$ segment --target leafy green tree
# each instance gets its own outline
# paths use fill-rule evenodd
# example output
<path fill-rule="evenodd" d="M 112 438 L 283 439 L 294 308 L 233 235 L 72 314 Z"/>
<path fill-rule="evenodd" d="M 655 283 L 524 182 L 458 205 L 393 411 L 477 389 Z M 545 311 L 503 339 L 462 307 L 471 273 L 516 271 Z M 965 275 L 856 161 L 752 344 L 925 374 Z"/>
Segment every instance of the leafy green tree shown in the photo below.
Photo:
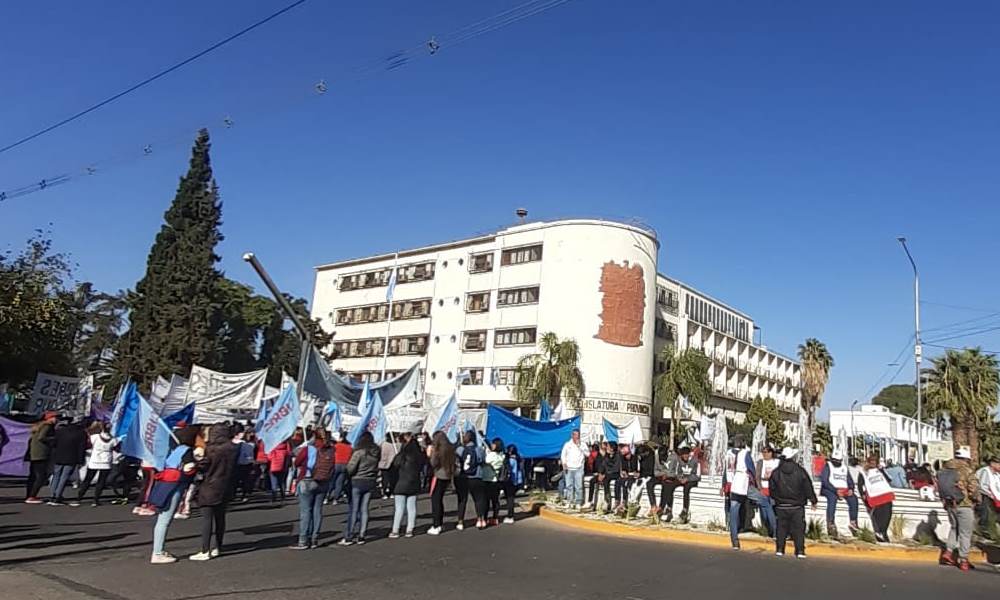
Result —
<path fill-rule="evenodd" d="M 946 350 L 944 355 L 932 359 L 932 367 L 926 372 L 928 413 L 950 424 L 953 439 L 956 446 L 966 445 L 971 448 L 973 464 L 978 463 L 980 435 L 983 430 L 993 431 L 993 412 L 996 408 L 1000 391 L 1000 373 L 996 356 L 981 352 L 981 348 L 968 348 L 961 350 Z"/>
<path fill-rule="evenodd" d="M 76 374 L 72 357 L 73 323 L 62 294 L 72 274 L 72 267 L 67 256 L 53 251 L 51 241 L 44 231 L 38 230 L 28 242 L 26 248 L 16 255 L 9 251 L 0 255 L 0 382 L 8 382 L 11 387 L 22 391 L 32 384 L 38 370 L 71 377 Z"/>
<path fill-rule="evenodd" d="M 517 376 L 513 390 L 516 401 L 523 406 L 537 406 L 544 397 L 554 409 L 562 398 L 576 406 L 586 393 L 582 373 L 579 368 L 580 353 L 578 344 L 572 339 L 560 340 L 555 333 L 549 332 L 543 335 L 539 341 L 540 353 L 527 354 L 519 359 L 517 366 Z"/>
<path fill-rule="evenodd" d="M 818 446 L 823 454 L 829 456 L 832 451 L 833 445 L 833 437 L 830 428 L 829 423 L 821 422 L 815 424 L 812 434 L 812 439 L 814 446 Z"/>
<path fill-rule="evenodd" d="M 872 400 L 871 403 L 885 406 L 895 413 L 911 417 L 915 417 L 916 413 L 916 387 L 911 384 L 895 384 L 884 387 Z"/>
<path fill-rule="evenodd" d="M 111 374 L 115 346 L 125 325 L 126 313 L 125 293 L 109 294 L 95 290 L 91 282 L 83 282 L 70 292 L 64 292 L 59 294 L 68 310 L 68 317 L 71 322 L 71 344 L 73 360 L 78 374 L 94 374 L 98 384 L 104 383 Z"/>
<path fill-rule="evenodd" d="M 824 344 L 816 338 L 809 338 L 798 347 L 798 356 L 802 365 L 802 405 L 808 415 L 808 426 L 814 430 L 816 423 L 816 413 L 822 403 L 822 398 L 829 380 L 830 371 L 834 365 L 834 360 Z"/>
<path fill-rule="evenodd" d="M 767 443 L 776 448 L 780 448 L 786 445 L 784 422 L 774 399 L 770 397 L 763 397 L 758 396 L 751 403 L 746 415 L 746 422 L 749 426 L 750 437 L 758 422 L 763 422 L 767 432 L 766 439 Z"/>
<path fill-rule="evenodd" d="M 215 266 L 219 259 L 214 250 L 223 237 L 219 229 L 221 222 L 221 204 L 211 165 L 208 130 L 202 130 L 195 141 L 187 173 L 181 178 L 173 203 L 165 213 L 164 222 L 149 253 L 146 272 L 128 298 L 130 328 L 119 346 L 118 365 L 125 375 L 148 385 L 158 374 L 167 377 L 174 373 L 187 373 L 194 363 L 216 370 L 222 366 L 222 354 L 217 335 L 220 319 L 218 296 L 220 273 Z"/>
<path fill-rule="evenodd" d="M 662 415 L 663 409 L 669 407 L 671 411 L 670 449 L 674 447 L 682 396 L 697 410 L 702 410 L 711 394 L 711 382 L 707 373 L 712 361 L 702 352 L 691 347 L 677 352 L 673 346 L 667 346 L 661 352 L 659 361 L 662 366 L 662 372 L 654 377 L 654 410 L 657 415 Z"/>

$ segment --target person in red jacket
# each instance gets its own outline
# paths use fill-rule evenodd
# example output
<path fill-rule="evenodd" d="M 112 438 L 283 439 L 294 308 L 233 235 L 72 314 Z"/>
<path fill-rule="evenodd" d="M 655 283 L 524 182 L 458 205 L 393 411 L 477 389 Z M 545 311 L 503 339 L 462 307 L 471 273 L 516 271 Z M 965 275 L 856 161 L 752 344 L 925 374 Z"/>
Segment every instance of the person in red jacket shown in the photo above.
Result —
<path fill-rule="evenodd" d="M 347 465 L 353 453 L 353 449 L 351 445 L 345 438 L 342 432 L 334 432 L 333 436 L 335 452 L 335 468 L 333 481 L 328 493 L 325 503 L 328 504 L 332 503 L 337 504 L 343 494 L 350 495 L 350 486 L 347 471 Z"/>
<path fill-rule="evenodd" d="M 291 461 L 292 451 L 290 441 L 286 441 L 279 444 L 266 455 L 268 463 L 271 499 L 272 504 L 278 503 L 278 497 L 280 493 L 281 504 L 284 504 L 286 495 L 285 486 Z"/>

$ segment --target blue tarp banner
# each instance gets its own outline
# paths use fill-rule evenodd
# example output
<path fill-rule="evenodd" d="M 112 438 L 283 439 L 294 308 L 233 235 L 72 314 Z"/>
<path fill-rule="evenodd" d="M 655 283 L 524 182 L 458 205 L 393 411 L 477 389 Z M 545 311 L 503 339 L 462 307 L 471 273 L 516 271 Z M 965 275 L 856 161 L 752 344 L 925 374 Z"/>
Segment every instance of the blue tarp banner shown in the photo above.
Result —
<path fill-rule="evenodd" d="M 487 439 L 501 438 L 505 445 L 516 445 L 522 458 L 554 458 L 560 456 L 563 445 L 570 439 L 572 431 L 580 428 L 581 418 L 577 416 L 563 421 L 537 421 L 520 417 L 500 407 L 488 405 Z"/>

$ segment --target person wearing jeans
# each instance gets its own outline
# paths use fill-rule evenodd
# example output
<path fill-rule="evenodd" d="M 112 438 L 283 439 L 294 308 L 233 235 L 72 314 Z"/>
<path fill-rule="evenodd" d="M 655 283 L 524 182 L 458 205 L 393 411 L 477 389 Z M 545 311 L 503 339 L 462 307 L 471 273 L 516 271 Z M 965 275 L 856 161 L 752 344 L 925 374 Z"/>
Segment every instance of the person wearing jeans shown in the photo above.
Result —
<path fill-rule="evenodd" d="M 394 486 L 390 491 L 394 498 L 395 510 L 390 538 L 398 538 L 404 512 L 407 518 L 406 537 L 412 537 L 416 520 L 416 500 L 421 488 L 421 475 L 424 463 L 425 457 L 412 433 L 404 433 L 402 437 L 402 446 L 399 453 L 395 455 L 390 467 L 396 476 Z"/>
<path fill-rule="evenodd" d="M 303 446 L 296 454 L 294 465 L 297 469 L 297 491 L 300 517 L 298 541 L 291 549 L 303 550 L 318 547 L 318 539 L 323 519 L 322 508 L 328 490 L 331 473 L 330 467 L 334 462 L 334 450 L 327 442 L 324 429 L 316 429 L 313 433 L 313 439 L 307 446 Z"/>
<path fill-rule="evenodd" d="M 72 464 L 68 465 L 58 464 L 54 466 L 51 484 L 51 494 L 48 504 L 53 505 L 63 503 L 63 493 L 66 486 L 69 482 L 71 476 L 77 465 Z"/>
<path fill-rule="evenodd" d="M 80 423 L 70 423 L 56 429 L 53 440 L 52 459 L 55 466 L 52 483 L 52 491 L 49 504 L 55 505 L 62 504 L 64 490 L 78 466 L 84 464 L 88 435 Z M 75 500 L 72 505 L 80 505 Z"/>
<path fill-rule="evenodd" d="M 378 473 L 378 465 L 381 453 L 380 446 L 375 443 L 371 432 L 366 431 L 360 435 L 347 467 L 347 472 L 351 479 L 351 501 L 345 535 L 339 544 L 347 546 L 356 543 L 364 545 L 369 516 L 369 505 L 372 492 L 376 485 Z"/>
<path fill-rule="evenodd" d="M 580 432 L 577 428 L 571 434 L 571 439 L 565 443 L 561 451 L 560 462 L 564 471 L 565 487 L 564 499 L 573 507 L 581 506 L 584 502 L 583 481 L 583 475 L 588 453 L 587 448 L 580 442 Z"/>
<path fill-rule="evenodd" d="M 171 556 L 165 552 L 164 547 L 168 528 L 173 519 L 185 490 L 179 488 L 172 493 L 166 507 L 157 514 L 153 534 L 152 562 L 174 562 L 174 560 L 163 560 L 159 557 Z"/>

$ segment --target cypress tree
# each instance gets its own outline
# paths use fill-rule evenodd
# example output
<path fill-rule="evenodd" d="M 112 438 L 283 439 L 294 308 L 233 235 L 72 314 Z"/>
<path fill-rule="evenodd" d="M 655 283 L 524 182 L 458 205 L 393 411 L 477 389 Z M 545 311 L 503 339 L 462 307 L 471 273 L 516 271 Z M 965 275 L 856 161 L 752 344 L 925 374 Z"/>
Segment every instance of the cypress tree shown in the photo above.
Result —
<path fill-rule="evenodd" d="M 221 203 L 211 167 L 209 133 L 203 129 L 198 134 L 193 147 L 188 171 L 180 180 L 176 194 L 148 256 L 146 273 L 129 296 L 130 329 L 122 339 L 117 360 L 121 373 L 147 385 L 158 375 L 168 377 L 174 373 L 187 375 L 193 364 L 219 369 L 221 359 L 218 338 L 220 311 L 217 291 L 221 275 L 215 265 L 219 259 L 215 252 L 216 245 L 224 238 L 219 229 L 221 222 Z"/>

